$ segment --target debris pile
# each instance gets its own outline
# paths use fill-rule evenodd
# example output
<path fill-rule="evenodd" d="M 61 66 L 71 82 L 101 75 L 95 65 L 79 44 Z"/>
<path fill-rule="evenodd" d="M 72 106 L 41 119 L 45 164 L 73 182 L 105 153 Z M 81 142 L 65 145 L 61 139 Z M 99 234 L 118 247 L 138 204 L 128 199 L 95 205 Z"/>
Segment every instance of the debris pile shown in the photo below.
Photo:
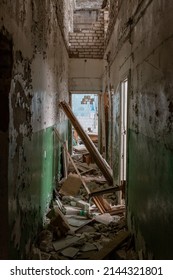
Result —
<path fill-rule="evenodd" d="M 90 204 L 78 198 L 70 196 L 63 196 L 62 199 L 63 206 L 66 212 L 64 215 L 55 202 L 52 209 L 47 214 L 47 221 L 45 226 L 38 236 L 37 242 L 36 243 L 32 250 L 32 258 L 35 259 L 65 260 L 70 259 L 101 259 L 108 258 L 113 251 L 117 248 L 119 249 L 121 245 L 126 246 L 127 242 L 129 239 L 129 234 L 127 230 L 124 215 L 119 216 L 117 215 L 112 216 L 108 213 L 100 214 L 94 205 L 90 207 Z"/>
<path fill-rule="evenodd" d="M 56 128 L 55 133 L 62 145 L 64 150 L 63 156 L 64 164 L 64 178 L 59 182 L 55 193 L 53 202 L 46 216 L 46 222 L 44 228 L 40 233 L 35 244 L 32 249 L 32 259 L 38 259 L 62 260 L 73 259 L 107 259 L 111 258 L 120 259 L 137 258 L 133 249 L 134 245 L 131 237 L 126 227 L 125 210 L 125 205 L 117 205 L 116 196 L 117 191 L 125 192 L 123 186 L 110 186 L 113 181 L 111 169 L 101 156 L 98 151 L 96 152 L 92 142 L 89 138 L 85 137 L 84 132 L 79 130 L 83 138 L 85 144 L 80 147 L 75 146 L 72 156 L 69 154 L 66 143 L 62 141 Z M 85 155 L 89 155 L 95 159 L 95 163 L 87 162 Z M 78 129 L 79 124 L 74 128 Z"/>
<path fill-rule="evenodd" d="M 109 259 L 113 253 L 113 258 L 120 259 L 125 259 L 132 255 L 129 245 L 130 236 L 126 228 L 125 209 L 125 205 L 116 205 L 116 189 L 108 185 L 95 164 L 87 165 L 77 160 L 73 155 L 73 162 L 79 169 L 81 174 L 87 167 L 90 171 L 85 173 L 81 179 L 72 165 L 68 171 L 67 178 L 63 178 L 59 183 L 55 193 L 53 202 L 46 216 L 46 222 L 44 228 L 39 235 L 36 243 L 32 250 L 32 258 L 35 259 L 65 260 L 70 259 Z M 98 205 L 94 199 L 100 202 Z M 83 183 L 87 185 L 85 189 Z M 108 210 L 102 211 L 102 208 Z"/>

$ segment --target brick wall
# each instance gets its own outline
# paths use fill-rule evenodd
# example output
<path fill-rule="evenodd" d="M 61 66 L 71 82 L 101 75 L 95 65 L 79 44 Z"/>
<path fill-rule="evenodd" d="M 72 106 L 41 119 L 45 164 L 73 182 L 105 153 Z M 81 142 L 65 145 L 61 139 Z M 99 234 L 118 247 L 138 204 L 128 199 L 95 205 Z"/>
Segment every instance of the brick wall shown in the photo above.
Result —
<path fill-rule="evenodd" d="M 69 35 L 69 54 L 71 58 L 103 58 L 104 50 L 104 15 L 103 10 L 101 10 L 100 15 L 97 22 L 93 23 L 92 28 L 91 28 L 87 30 L 82 30 L 81 32 L 71 33 Z"/>

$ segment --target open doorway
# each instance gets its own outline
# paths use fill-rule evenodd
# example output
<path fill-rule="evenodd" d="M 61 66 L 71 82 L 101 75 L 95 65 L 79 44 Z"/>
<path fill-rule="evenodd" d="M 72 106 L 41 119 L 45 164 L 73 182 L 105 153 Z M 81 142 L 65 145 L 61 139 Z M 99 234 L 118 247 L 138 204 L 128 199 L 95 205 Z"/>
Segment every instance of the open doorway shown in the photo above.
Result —
<path fill-rule="evenodd" d="M 73 93 L 71 97 L 72 109 L 73 112 L 75 116 L 78 120 L 84 130 L 95 144 L 99 143 L 98 142 L 98 95 L 96 94 L 77 94 Z M 73 132 L 73 146 L 76 146 L 82 144 L 82 142 L 77 133 L 74 129 Z"/>
<path fill-rule="evenodd" d="M 0 259 L 8 259 L 8 160 L 9 142 L 8 137 L 9 139 L 9 94 L 11 82 L 12 68 L 13 63 L 12 54 L 12 44 L 10 40 L 4 34 L 0 32 L 0 91 L 0 213 L 2 213 L 1 222 L 3 226 L 0 232 L 0 249 L 1 247 Z"/>
<path fill-rule="evenodd" d="M 120 101 L 121 105 L 120 113 L 120 136 L 121 134 L 120 143 L 120 184 L 124 186 L 125 187 L 127 176 L 127 120 L 128 104 L 128 100 L 127 102 L 128 96 L 128 79 L 126 78 L 121 82 L 120 97 Z M 122 198 L 124 198 L 123 196 L 122 194 Z"/>

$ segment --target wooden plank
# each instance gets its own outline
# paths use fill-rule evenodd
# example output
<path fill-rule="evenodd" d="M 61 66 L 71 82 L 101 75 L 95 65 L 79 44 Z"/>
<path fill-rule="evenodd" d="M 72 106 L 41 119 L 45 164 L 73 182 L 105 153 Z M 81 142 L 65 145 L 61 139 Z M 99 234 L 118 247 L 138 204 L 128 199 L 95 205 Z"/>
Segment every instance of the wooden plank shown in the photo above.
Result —
<path fill-rule="evenodd" d="M 103 174 L 109 185 L 113 185 L 113 177 L 111 168 L 110 168 L 101 155 L 93 143 L 90 138 L 85 132 L 73 113 L 69 105 L 64 101 L 62 102 L 60 102 L 60 104 L 62 108 L 66 115 L 69 119 L 76 130 L 80 137 L 84 143 L 88 151 L 89 151 L 95 162 Z"/>
<path fill-rule="evenodd" d="M 67 144 L 63 142 L 61 138 L 57 129 L 55 128 L 54 130 L 59 140 L 62 144 L 64 148 L 65 152 L 66 150 L 67 155 L 73 166 L 76 172 L 81 180 L 82 183 L 88 195 L 90 195 L 90 191 L 87 186 L 77 167 L 72 158 L 70 154 L 67 149 L 66 145 Z M 101 213 L 105 213 L 108 210 L 107 207 L 105 207 L 107 203 L 106 204 L 106 200 L 100 197 L 93 197 L 93 201 Z M 103 203 L 104 201 L 104 205 Z"/>
<path fill-rule="evenodd" d="M 98 195 L 100 195 L 108 193 L 113 193 L 117 191 L 120 191 L 122 189 L 119 187 L 110 187 L 112 188 L 107 188 L 105 189 L 92 191 L 90 194 L 90 197 Z"/>
<path fill-rule="evenodd" d="M 92 258 L 90 259 L 95 260 L 102 260 L 106 258 L 108 256 L 115 250 L 123 243 L 127 240 L 130 235 L 129 232 L 121 231 L 123 232 L 121 232 L 112 240 L 105 245 L 99 252 L 95 253 L 92 254 Z"/>
<path fill-rule="evenodd" d="M 110 215 L 113 215 L 111 216 L 115 215 L 119 215 L 124 214 L 125 211 L 126 213 L 126 209 L 125 208 L 121 208 L 123 209 L 120 209 L 108 211 Z"/>
<path fill-rule="evenodd" d="M 76 166 L 70 154 L 67 149 L 66 145 L 67 144 L 63 142 L 60 137 L 58 130 L 55 128 L 54 130 L 58 138 L 62 144 L 66 153 L 67 153 L 67 155 L 73 166 L 76 172 L 81 180 L 82 183 L 84 187 L 87 192 L 87 194 L 90 194 L 90 191 L 87 186 L 81 175 Z"/>
<path fill-rule="evenodd" d="M 64 178 L 67 178 L 68 174 L 68 158 L 66 153 L 64 149 L 63 150 L 62 154 L 63 162 L 63 168 Z"/>
<path fill-rule="evenodd" d="M 81 175 L 83 175 L 92 171 L 94 171 L 94 169 L 92 168 L 90 169 L 89 169 L 85 171 L 81 172 Z"/>

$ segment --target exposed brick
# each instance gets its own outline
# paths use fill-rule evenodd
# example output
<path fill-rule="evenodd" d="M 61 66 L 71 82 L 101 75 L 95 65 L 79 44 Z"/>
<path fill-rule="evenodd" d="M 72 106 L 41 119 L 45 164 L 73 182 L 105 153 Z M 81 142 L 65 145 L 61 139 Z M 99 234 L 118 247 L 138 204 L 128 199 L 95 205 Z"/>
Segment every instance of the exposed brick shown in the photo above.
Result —
<path fill-rule="evenodd" d="M 104 47 L 104 15 L 103 11 L 102 11 L 97 22 L 93 24 L 92 28 L 89 30 L 84 30 L 81 32 L 77 32 L 72 35 L 72 37 L 70 33 L 70 42 L 71 44 L 69 48 L 70 48 L 70 57 L 89 58 L 101 58 L 103 57 Z"/>
<path fill-rule="evenodd" d="M 86 34 L 80 33 L 78 33 L 79 38 L 80 37 L 82 37 Z"/>
<path fill-rule="evenodd" d="M 100 30 L 97 30 L 96 33 L 99 34 L 104 34 L 104 31 Z"/>

